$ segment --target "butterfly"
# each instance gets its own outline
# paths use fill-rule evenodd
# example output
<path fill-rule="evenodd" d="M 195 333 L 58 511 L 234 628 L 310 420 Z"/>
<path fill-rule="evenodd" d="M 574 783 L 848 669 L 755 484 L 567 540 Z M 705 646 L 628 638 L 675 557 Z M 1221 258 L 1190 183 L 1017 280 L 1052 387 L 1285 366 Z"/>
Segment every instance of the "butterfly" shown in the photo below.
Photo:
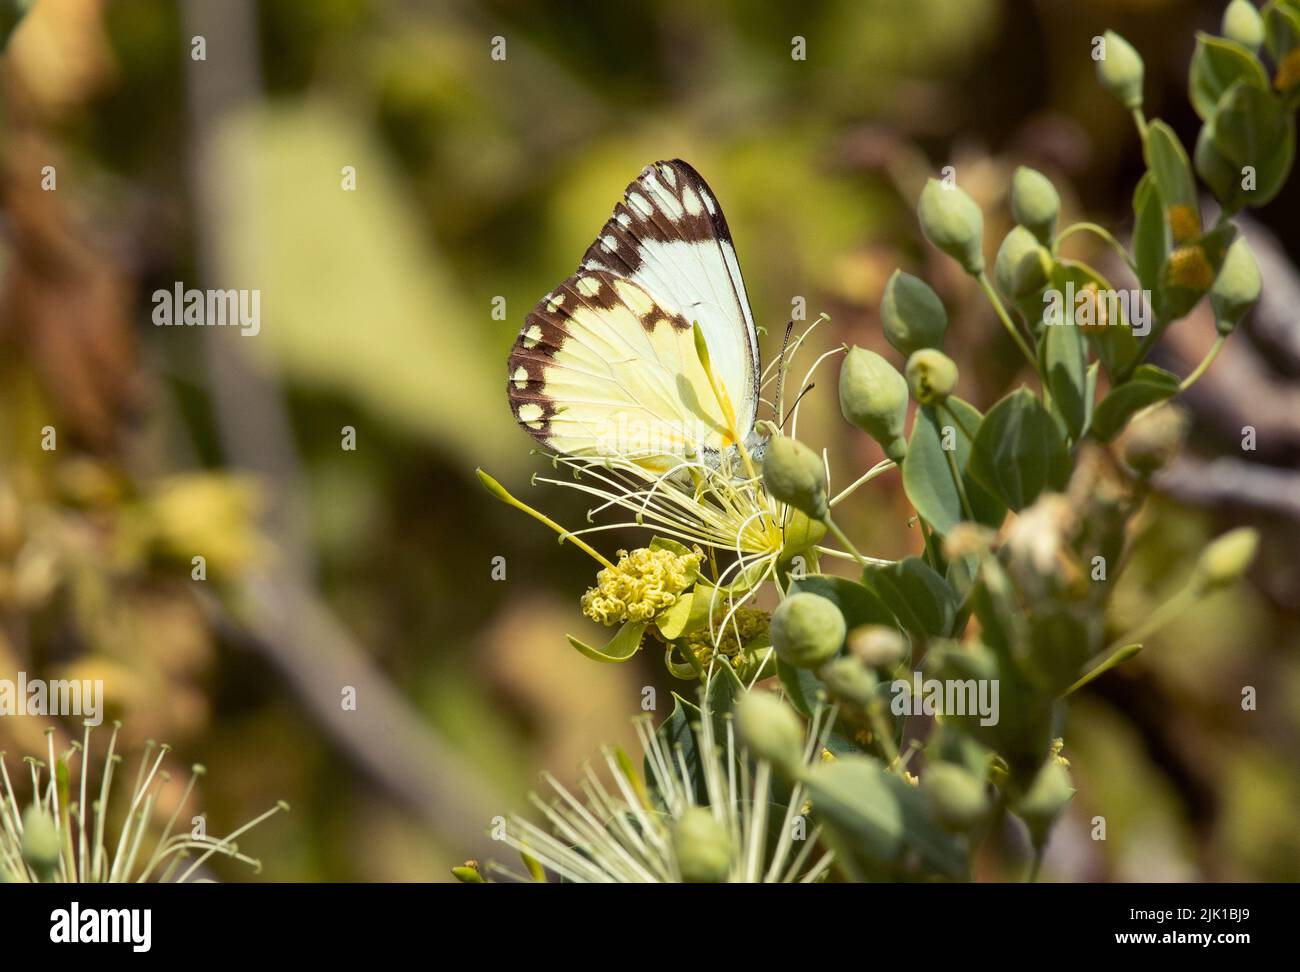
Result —
<path fill-rule="evenodd" d="M 758 336 L 732 239 L 716 196 L 696 170 L 682 160 L 649 164 L 630 185 L 574 274 L 540 300 L 526 318 L 508 360 L 508 397 L 518 424 L 551 451 L 571 456 L 624 458 L 657 473 L 674 468 L 685 459 L 699 459 L 715 466 L 741 442 L 753 453 L 761 453 L 763 437 L 755 428 L 761 387 Z M 729 419 L 696 345 L 695 325 L 699 324 L 713 373 L 733 411 Z"/>

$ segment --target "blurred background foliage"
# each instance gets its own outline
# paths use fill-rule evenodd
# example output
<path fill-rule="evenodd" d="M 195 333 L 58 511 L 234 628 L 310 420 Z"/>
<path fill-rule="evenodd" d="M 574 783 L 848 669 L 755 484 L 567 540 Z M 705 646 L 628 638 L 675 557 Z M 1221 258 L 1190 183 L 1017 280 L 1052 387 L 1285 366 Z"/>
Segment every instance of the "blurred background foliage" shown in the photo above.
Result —
<path fill-rule="evenodd" d="M 588 636 L 576 608 L 591 562 L 478 490 L 472 470 L 480 465 L 567 525 L 586 516 L 570 492 L 527 487 L 530 472 L 546 468 L 514 425 L 503 394 L 504 357 L 531 304 L 571 271 L 626 185 L 649 160 L 682 156 L 702 171 L 725 205 L 770 359 L 797 295 L 831 318 L 818 347 L 850 341 L 887 353 L 875 307 L 896 265 L 933 281 L 950 308 L 962 396 L 984 407 L 1022 378 L 1015 351 L 965 276 L 922 244 L 912 209 L 924 177 L 949 163 L 986 212 L 989 255 L 1010 224 L 1004 195 L 1016 164 L 1035 165 L 1062 187 L 1066 219 L 1086 216 L 1125 234 L 1142 158 L 1129 120 L 1094 82 L 1090 39 L 1111 26 L 1146 58 L 1148 115 L 1165 117 L 1191 146 L 1197 126 L 1184 89 L 1196 29 L 1217 30 L 1219 0 L 846 0 L 599 3 L 162 0 L 38 0 L 0 58 L 0 676 L 100 678 L 130 741 L 161 738 L 211 770 L 199 789 L 215 834 L 285 798 L 295 807 L 243 841 L 273 880 L 442 880 L 469 853 L 488 853 L 487 819 L 516 807 L 542 767 L 568 780 L 601 742 L 627 740 L 644 685 L 671 688 L 657 657 L 602 668 L 566 647 L 565 632 Z M 1044 875 L 1069 880 L 1296 879 L 1300 855 L 1300 472 L 1300 329 L 1295 320 L 1298 185 L 1293 184 L 1246 229 L 1264 265 L 1265 303 L 1188 401 L 1195 422 L 1183 473 L 1147 511 L 1116 605 L 1115 631 L 1154 604 L 1205 539 L 1239 522 L 1262 527 L 1266 546 L 1248 583 L 1206 599 L 1133 662 L 1093 683 L 1071 711 L 1066 744 L 1081 790 L 1053 840 Z M 173 286 L 261 289 L 262 331 L 152 327 L 150 294 Z M 874 482 L 844 524 L 872 555 L 899 557 L 921 546 L 896 476 Z M 866 437 L 847 434 L 826 373 L 802 406 L 801 438 L 828 447 L 841 484 L 880 458 Z M 1170 333 L 1159 362 L 1185 374 L 1213 340 L 1213 321 L 1195 315 Z M 42 752 L 46 718 L 3 718 L 0 750 Z M 1259 427 L 1258 451 L 1241 453 L 1240 425 Z M 358 710 L 339 712 L 341 685 L 358 686 Z M 1259 712 L 1241 711 L 1241 686 L 1259 689 Z M 1206 469 L 1247 484 L 1216 493 Z M 1089 840 L 1092 816 L 1107 817 L 1107 841 Z M 207 581 L 190 579 L 193 555 L 207 557 Z M 57 169 L 57 192 L 41 191 L 44 165 Z M 791 60 L 793 36 L 807 38 L 807 61 Z M 355 166 L 356 192 L 341 191 L 342 167 Z M 194 34 L 206 37 L 206 61 L 190 59 Z M 507 39 L 506 61 L 488 56 L 496 35 Z M 57 450 L 41 449 L 43 427 L 57 429 Z M 344 426 L 356 429 L 356 451 L 341 449 Z M 220 878 L 246 879 L 246 868 L 219 866 Z"/>

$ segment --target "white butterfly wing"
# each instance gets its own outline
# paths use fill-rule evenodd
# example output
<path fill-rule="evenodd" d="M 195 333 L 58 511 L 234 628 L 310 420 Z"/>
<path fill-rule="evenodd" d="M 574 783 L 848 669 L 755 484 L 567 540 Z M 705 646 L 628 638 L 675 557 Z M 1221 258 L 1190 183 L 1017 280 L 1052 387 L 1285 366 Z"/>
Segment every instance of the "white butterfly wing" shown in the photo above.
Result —
<path fill-rule="evenodd" d="M 572 455 L 617 455 L 635 459 L 650 468 L 663 469 L 697 450 L 719 453 L 734 444 L 694 348 L 692 322 L 699 322 L 709 347 L 711 360 L 733 403 L 740 438 L 747 437 L 756 419 L 759 379 L 757 336 L 731 238 L 716 198 L 695 170 L 682 161 L 649 165 L 629 188 L 575 275 L 546 297 L 529 314 L 509 360 L 509 396 L 519 424 L 551 450 Z"/>
<path fill-rule="evenodd" d="M 649 164 L 627 189 L 623 200 L 583 258 L 583 268 L 603 268 L 637 282 L 666 309 L 702 326 L 714 365 L 732 398 L 742 439 L 752 427 L 757 413 L 759 381 L 759 350 L 757 333 L 734 246 L 723 212 L 709 186 L 694 168 L 680 159 Z"/>

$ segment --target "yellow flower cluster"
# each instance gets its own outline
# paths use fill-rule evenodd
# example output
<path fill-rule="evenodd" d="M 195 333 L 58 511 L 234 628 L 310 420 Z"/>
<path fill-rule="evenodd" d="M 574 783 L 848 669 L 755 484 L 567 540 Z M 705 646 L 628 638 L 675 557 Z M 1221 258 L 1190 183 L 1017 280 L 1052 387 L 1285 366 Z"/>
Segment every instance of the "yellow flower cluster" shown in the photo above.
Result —
<path fill-rule="evenodd" d="M 1174 250 L 1169 257 L 1170 268 L 1169 275 L 1172 282 L 1183 287 L 1199 290 L 1207 290 L 1214 282 L 1215 273 L 1202 248 L 1198 245 L 1187 245 Z"/>
<path fill-rule="evenodd" d="M 685 554 L 678 554 L 666 549 L 639 548 L 631 552 L 619 551 L 617 566 L 600 570 L 597 576 L 597 584 L 583 595 L 580 606 L 586 616 L 608 626 L 630 621 L 649 621 L 673 605 L 697 577 L 702 555 L 698 550 Z"/>
<path fill-rule="evenodd" d="M 1170 207 L 1167 212 L 1168 219 L 1174 243 L 1178 245 L 1185 243 L 1199 236 L 1201 232 L 1200 216 L 1195 209 L 1186 205 L 1177 204 Z"/>
<path fill-rule="evenodd" d="M 767 632 L 770 624 L 770 615 L 760 609 L 741 607 L 734 613 L 733 622 L 729 622 L 723 630 L 713 632 L 720 637 L 716 650 L 728 658 L 735 658 L 747 643 Z M 712 658 L 715 647 L 709 627 L 705 627 L 687 636 L 688 647 L 702 666 L 707 666 Z M 715 625 L 721 625 L 723 617 L 720 613 L 715 619 Z"/>

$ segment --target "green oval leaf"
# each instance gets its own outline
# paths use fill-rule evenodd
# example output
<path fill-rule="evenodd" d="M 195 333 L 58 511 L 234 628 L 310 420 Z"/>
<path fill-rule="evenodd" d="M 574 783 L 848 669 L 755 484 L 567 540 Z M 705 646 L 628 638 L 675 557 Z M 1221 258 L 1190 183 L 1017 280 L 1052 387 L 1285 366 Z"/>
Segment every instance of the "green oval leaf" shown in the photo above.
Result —
<path fill-rule="evenodd" d="M 833 762 L 814 765 L 804 781 L 810 796 L 816 818 L 830 834 L 833 844 L 880 878 L 920 869 L 952 878 L 959 877 L 965 870 L 965 856 L 957 839 L 940 828 L 928 814 L 920 791 L 889 771 L 879 761 L 860 755 L 846 755 Z"/>
<path fill-rule="evenodd" d="M 960 604 L 960 598 L 946 580 L 918 557 L 908 557 L 891 565 L 871 566 L 864 570 L 863 581 L 882 601 L 906 631 L 921 638 L 948 636 L 952 631 Z"/>
<path fill-rule="evenodd" d="M 999 526 L 1005 517 L 1005 506 L 970 477 L 967 470 L 973 436 L 977 435 L 983 417 L 974 407 L 956 397 L 949 397 L 946 404 L 953 414 L 949 416 L 928 405 L 917 410 L 906 457 L 903 464 L 903 483 L 906 494 L 919 514 L 940 534 L 945 534 L 965 518 L 944 445 L 951 445 L 957 468 L 962 471 L 962 481 L 977 521 L 993 527 Z"/>
<path fill-rule="evenodd" d="M 1059 490 L 1064 487 L 1070 473 L 1070 459 L 1060 427 L 1033 393 L 1023 387 L 1001 399 L 989 412 L 976 437 L 970 463 L 971 474 L 1016 512 L 1030 505 L 1043 490 Z"/>
<path fill-rule="evenodd" d="M 1185 150 L 1174 131 L 1164 121 L 1156 120 L 1149 125 L 1146 146 L 1147 163 L 1159 190 L 1166 211 L 1175 206 L 1187 206 L 1194 214 L 1198 212 L 1196 190 L 1191 165 Z"/>
<path fill-rule="evenodd" d="M 1054 405 L 1059 412 L 1074 439 L 1078 439 L 1082 433 L 1087 417 L 1087 350 L 1082 331 L 1079 327 L 1053 325 L 1045 328 L 1044 339 L 1041 345 L 1044 372 Z"/>
<path fill-rule="evenodd" d="M 1264 90 L 1269 89 L 1269 79 L 1263 66 L 1252 52 L 1237 42 L 1205 33 L 1197 33 L 1197 44 L 1189 72 L 1189 98 L 1199 117 L 1204 121 L 1213 117 L 1220 98 L 1236 82 L 1241 81 Z"/>
<path fill-rule="evenodd" d="M 1247 165 L 1255 171 L 1255 188 L 1246 192 L 1249 205 L 1256 208 L 1276 197 L 1289 175 L 1294 158 L 1295 127 L 1293 117 L 1279 98 L 1269 92 L 1238 81 L 1222 98 L 1213 121 L 1213 145 L 1230 166 L 1240 174 Z"/>
<path fill-rule="evenodd" d="M 639 648 L 642 636 L 648 626 L 648 622 L 626 622 L 614 637 L 601 649 L 594 648 L 571 635 L 566 636 L 571 646 L 585 656 L 594 660 L 609 663 L 625 662 L 631 658 Z"/>
<path fill-rule="evenodd" d="M 1132 366 L 1139 353 L 1139 345 L 1124 309 L 1124 303 L 1117 300 L 1112 304 L 1108 296 L 1116 293 L 1108 280 L 1088 265 L 1075 260 L 1062 260 L 1053 268 L 1051 293 L 1058 295 L 1065 311 L 1072 310 L 1067 305 L 1071 292 L 1077 297 L 1090 285 L 1094 285 L 1108 315 L 1112 309 L 1116 312 L 1104 325 L 1082 328 L 1083 335 L 1097 354 L 1108 375 L 1114 380 Z M 1148 218 L 1154 219 L 1154 232 L 1158 233 L 1160 251 L 1157 260 L 1164 261 L 1165 225 L 1158 194 L 1151 183 Z M 1044 333 L 1058 328 L 1054 325 L 1044 325 Z M 1162 262 L 1157 262 L 1153 274 L 1156 279 Z M 1149 306 L 1141 309 L 1150 312 Z"/>
<path fill-rule="evenodd" d="M 1090 434 L 1103 441 L 1108 441 L 1122 429 L 1132 415 L 1147 406 L 1166 399 L 1177 393 L 1180 383 L 1178 377 L 1153 365 L 1141 365 L 1129 381 L 1113 389 L 1096 407 L 1090 427 Z"/>

